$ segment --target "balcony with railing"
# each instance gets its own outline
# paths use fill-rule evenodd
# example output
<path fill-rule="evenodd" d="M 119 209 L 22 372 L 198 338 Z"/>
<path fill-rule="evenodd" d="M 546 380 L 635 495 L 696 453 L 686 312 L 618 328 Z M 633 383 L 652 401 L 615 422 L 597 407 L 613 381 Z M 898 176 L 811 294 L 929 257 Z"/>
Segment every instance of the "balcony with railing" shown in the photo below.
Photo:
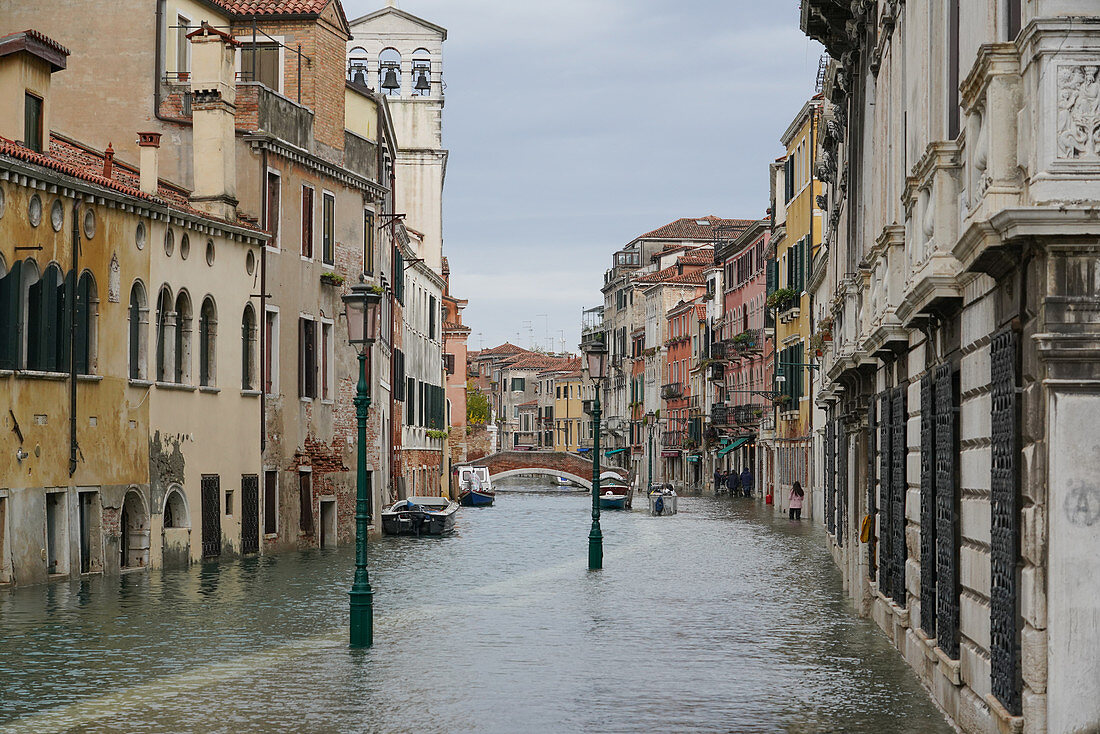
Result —
<path fill-rule="evenodd" d="M 661 444 L 663 448 L 670 449 L 679 449 L 683 447 L 684 443 L 684 435 L 682 431 L 667 431 L 662 434 Z"/>
<path fill-rule="evenodd" d="M 711 422 L 713 425 L 720 426 L 728 425 L 729 417 L 728 406 L 724 403 L 716 403 L 711 406 Z"/>
<path fill-rule="evenodd" d="M 672 400 L 681 398 L 684 393 L 684 388 L 683 383 L 679 382 L 664 384 L 661 389 L 661 398 L 665 400 Z"/>

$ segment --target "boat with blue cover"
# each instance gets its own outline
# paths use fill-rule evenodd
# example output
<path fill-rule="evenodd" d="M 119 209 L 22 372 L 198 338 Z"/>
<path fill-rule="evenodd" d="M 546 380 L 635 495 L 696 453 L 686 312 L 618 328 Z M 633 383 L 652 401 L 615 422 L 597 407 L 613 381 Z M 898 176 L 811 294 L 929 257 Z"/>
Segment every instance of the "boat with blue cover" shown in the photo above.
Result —
<path fill-rule="evenodd" d="M 459 500 L 462 506 L 491 506 L 495 500 L 495 492 L 492 487 L 488 467 L 470 466 L 459 468 Z"/>

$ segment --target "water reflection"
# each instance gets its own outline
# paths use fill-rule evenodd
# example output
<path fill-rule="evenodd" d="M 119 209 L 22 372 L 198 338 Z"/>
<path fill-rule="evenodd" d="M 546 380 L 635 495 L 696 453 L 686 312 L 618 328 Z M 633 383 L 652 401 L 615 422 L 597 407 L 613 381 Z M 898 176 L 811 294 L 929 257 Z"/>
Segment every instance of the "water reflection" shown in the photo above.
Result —
<path fill-rule="evenodd" d="M 604 512 L 605 570 L 587 572 L 588 496 L 530 484 L 523 493 L 501 492 L 495 508 L 463 508 L 455 535 L 443 538 L 383 538 L 371 546 L 372 581 L 376 592 L 376 647 L 366 652 L 347 651 L 347 597 L 354 561 L 351 547 L 193 566 L 189 570 L 133 574 L 0 592 L 0 721 L 13 731 L 96 730 L 150 731 L 553 731 L 950 732 L 903 661 L 872 625 L 851 615 L 818 529 L 776 518 L 748 500 L 683 497 L 680 515 L 656 519 L 642 512 Z"/>

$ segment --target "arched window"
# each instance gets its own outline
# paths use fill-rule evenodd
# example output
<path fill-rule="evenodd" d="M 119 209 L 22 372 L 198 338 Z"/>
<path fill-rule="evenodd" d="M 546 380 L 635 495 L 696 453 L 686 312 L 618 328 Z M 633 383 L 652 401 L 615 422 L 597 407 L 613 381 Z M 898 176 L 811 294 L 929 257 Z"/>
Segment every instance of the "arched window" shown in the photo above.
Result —
<path fill-rule="evenodd" d="M 77 282 L 74 317 L 75 325 L 73 353 L 76 370 L 79 374 L 94 374 L 97 349 L 97 337 L 98 303 L 96 286 L 93 275 L 85 269 Z"/>
<path fill-rule="evenodd" d="M 199 330 L 199 346 L 200 386 L 214 386 L 216 382 L 216 338 L 217 322 L 216 309 L 212 298 L 208 295 L 204 300 L 200 311 Z"/>
<path fill-rule="evenodd" d="M 162 518 L 164 528 L 185 528 L 190 527 L 189 513 L 185 497 L 179 485 L 172 485 L 165 498 Z"/>
<path fill-rule="evenodd" d="M 256 337 L 257 333 L 255 313 L 251 304 L 246 304 L 242 317 L 241 333 L 242 351 L 242 390 L 256 390 L 255 374 L 256 356 Z"/>
<path fill-rule="evenodd" d="M 156 319 L 157 345 L 156 378 L 157 382 L 169 382 L 173 376 L 175 359 L 174 355 L 175 347 L 176 314 L 173 308 L 173 302 L 170 289 L 164 285 L 158 295 Z"/>
<path fill-rule="evenodd" d="M 11 270 L 7 270 L 4 260 L 0 256 L 0 369 L 12 370 L 16 369 L 19 350 L 18 340 L 20 313 L 19 307 L 22 263 L 18 261 L 13 262 Z"/>
<path fill-rule="evenodd" d="M 175 341 L 174 380 L 177 384 L 191 384 L 191 362 L 192 308 L 190 298 L 186 291 L 181 290 L 177 296 L 175 305 L 176 321 Z"/>
<path fill-rule="evenodd" d="M 61 269 L 57 264 L 51 263 L 36 282 L 30 284 L 27 290 L 26 366 L 28 370 L 59 372 L 68 370 L 68 346 L 65 310 L 65 284 Z"/>
<path fill-rule="evenodd" d="M 147 380 L 147 332 L 148 308 L 145 287 L 139 279 L 133 283 L 130 294 L 129 305 L 129 379 L 134 380 Z M 160 334 L 158 327 L 158 339 Z"/>
<path fill-rule="evenodd" d="M 379 89 L 382 94 L 393 96 L 400 96 L 402 84 L 401 55 L 395 48 L 386 48 L 379 54 Z"/>

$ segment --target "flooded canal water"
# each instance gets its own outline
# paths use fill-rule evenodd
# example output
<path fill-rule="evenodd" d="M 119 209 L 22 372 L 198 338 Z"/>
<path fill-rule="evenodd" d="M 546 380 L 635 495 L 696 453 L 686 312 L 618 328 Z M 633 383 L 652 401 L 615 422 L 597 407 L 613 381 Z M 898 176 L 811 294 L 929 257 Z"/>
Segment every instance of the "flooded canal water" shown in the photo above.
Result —
<path fill-rule="evenodd" d="M 493 508 L 462 508 L 454 535 L 443 538 L 385 538 L 371 545 L 371 579 L 375 590 L 376 646 L 362 653 L 347 650 L 347 609 L 353 562 L 351 547 L 196 566 L 184 571 L 143 573 L 0 592 L 0 731 L 584 732 L 951 732 L 904 662 L 871 623 L 852 615 L 819 529 L 777 518 L 749 499 L 681 498 L 678 516 L 654 518 L 642 511 L 602 513 L 606 558 L 601 572 L 586 571 L 589 501 L 585 494 L 556 492 L 548 486 L 541 492 L 501 492 Z"/>

